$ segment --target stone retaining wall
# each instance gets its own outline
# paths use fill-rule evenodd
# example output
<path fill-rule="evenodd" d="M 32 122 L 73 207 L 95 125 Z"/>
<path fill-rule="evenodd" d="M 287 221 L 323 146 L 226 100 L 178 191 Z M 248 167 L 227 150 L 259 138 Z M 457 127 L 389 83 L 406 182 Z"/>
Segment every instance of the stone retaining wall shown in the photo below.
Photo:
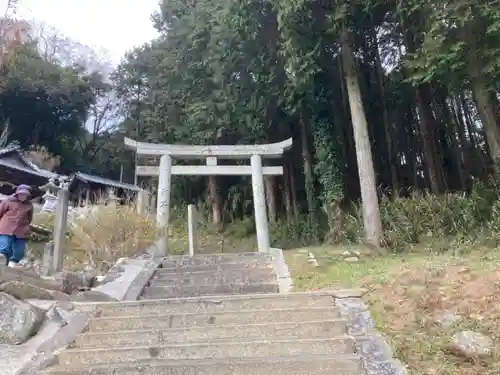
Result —
<path fill-rule="evenodd" d="M 406 367 L 398 360 L 393 358 L 393 353 L 391 348 L 384 338 L 376 329 L 375 323 L 368 308 L 361 299 L 361 296 L 358 297 L 334 298 L 335 305 L 339 307 L 343 316 L 349 321 L 348 326 L 349 334 L 354 336 L 363 335 L 363 340 L 356 340 L 356 347 L 361 356 L 368 375 L 407 375 Z"/>

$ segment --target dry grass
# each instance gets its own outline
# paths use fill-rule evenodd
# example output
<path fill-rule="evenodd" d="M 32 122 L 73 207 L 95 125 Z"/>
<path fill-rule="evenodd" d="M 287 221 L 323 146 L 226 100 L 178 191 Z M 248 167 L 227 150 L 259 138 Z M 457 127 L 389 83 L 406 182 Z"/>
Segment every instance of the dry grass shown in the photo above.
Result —
<path fill-rule="evenodd" d="M 114 263 L 118 258 L 130 256 L 145 250 L 153 244 L 156 232 L 153 221 L 138 214 L 134 206 L 99 205 L 94 207 L 85 217 L 76 219 L 72 227 L 71 225 L 68 246 L 70 250 L 67 260 L 70 266 L 80 263 L 88 263 L 97 265 Z"/>
<path fill-rule="evenodd" d="M 411 375 L 492 375 L 500 373 L 500 361 L 497 356 L 484 360 L 472 360 L 455 355 L 450 347 L 450 337 L 457 331 L 469 329 L 491 336 L 496 344 L 495 352 L 499 354 L 500 344 L 500 255 L 496 250 L 475 251 L 461 256 L 441 255 L 410 255 L 366 260 L 361 263 L 349 264 L 339 259 L 339 249 L 312 248 L 307 250 L 315 254 L 321 267 L 315 268 L 307 263 L 307 253 L 299 251 L 289 251 L 286 255 L 291 266 L 297 290 L 311 290 L 332 287 L 365 287 L 370 291 L 365 298 L 381 331 L 391 343 L 397 357 L 407 365 Z M 436 323 L 436 316 L 447 310 L 454 310 L 463 318 L 448 329 L 440 328 Z"/>
<path fill-rule="evenodd" d="M 55 217 L 55 213 L 38 213 L 40 214 L 35 214 L 33 218 L 33 224 L 36 225 L 49 229 L 53 229 L 54 227 Z"/>
<path fill-rule="evenodd" d="M 133 205 L 127 206 L 102 205 L 93 206 L 86 215 L 75 220 L 75 225 L 69 228 L 69 236 L 67 246 L 69 250 L 65 259 L 65 267 L 72 268 L 91 263 L 104 268 L 114 262 L 119 258 L 133 255 L 150 247 L 159 235 L 155 227 L 154 217 L 146 218 L 139 215 Z M 241 238 L 229 231 L 222 231 L 216 226 L 202 222 L 198 227 L 199 247 L 197 253 L 222 253 L 254 251 L 256 247 L 256 241 L 255 236 Z M 169 254 L 185 254 L 188 250 L 188 234 L 187 219 L 173 212 L 170 225 L 169 236 Z M 54 214 L 35 214 L 34 224 L 50 229 L 54 226 Z M 30 244 L 30 249 L 39 259 L 42 255 L 43 245 L 48 239 L 34 236 Z"/>

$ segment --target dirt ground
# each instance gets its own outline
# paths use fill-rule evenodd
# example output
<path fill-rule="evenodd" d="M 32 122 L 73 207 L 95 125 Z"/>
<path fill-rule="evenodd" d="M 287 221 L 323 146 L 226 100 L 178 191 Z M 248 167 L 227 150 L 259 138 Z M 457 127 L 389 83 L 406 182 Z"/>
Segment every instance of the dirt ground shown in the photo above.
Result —
<path fill-rule="evenodd" d="M 392 345 L 395 355 L 407 366 L 410 375 L 500 375 L 500 361 L 497 355 L 481 359 L 464 358 L 454 351 L 451 342 L 451 336 L 458 331 L 470 330 L 482 333 L 492 338 L 496 346 L 494 353 L 500 349 L 500 251 L 479 250 L 458 256 L 418 254 L 380 258 L 361 257 L 360 263 L 348 263 L 339 255 L 340 249 L 314 248 L 290 251 L 286 253 L 294 278 L 296 290 L 313 290 L 340 287 L 362 287 L 368 290 L 365 300 L 369 305 L 380 330 Z M 461 318 L 446 330 L 436 323 L 443 312 L 452 312 Z M 314 253 L 320 267 L 313 267 L 307 260 L 309 252 Z"/>

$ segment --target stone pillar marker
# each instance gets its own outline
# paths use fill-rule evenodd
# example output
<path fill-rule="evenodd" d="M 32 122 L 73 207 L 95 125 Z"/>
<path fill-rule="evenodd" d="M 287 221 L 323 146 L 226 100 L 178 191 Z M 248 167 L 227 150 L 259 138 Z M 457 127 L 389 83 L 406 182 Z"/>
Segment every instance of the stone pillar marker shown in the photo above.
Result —
<path fill-rule="evenodd" d="M 196 206 L 191 203 L 188 207 L 188 227 L 189 249 L 189 254 L 191 257 L 195 255 L 194 254 L 198 246 L 197 220 L 197 213 Z"/>
<path fill-rule="evenodd" d="M 270 248 L 270 243 L 267 216 L 263 174 L 262 167 L 262 157 L 259 155 L 251 155 L 252 180 L 253 200 L 254 206 L 256 231 L 258 247 L 258 252 L 268 252 Z"/>
<path fill-rule="evenodd" d="M 171 175 L 216 176 L 252 176 L 255 218 L 259 252 L 266 252 L 270 250 L 270 243 L 264 184 L 264 176 L 283 175 L 283 166 L 262 166 L 262 159 L 281 158 L 284 152 L 292 147 L 293 142 L 291 138 L 281 142 L 261 145 L 215 145 L 211 146 L 199 145 L 176 145 L 147 143 L 125 138 L 124 142 L 126 146 L 134 150 L 138 155 L 161 156 L 160 166 L 136 166 L 136 176 L 159 176 L 156 222 L 161 238 L 159 245 L 161 254 L 165 256 L 168 252 L 168 226 L 170 198 Z M 190 255 L 196 250 L 195 209 L 188 209 L 188 218 L 191 212 L 192 217 L 189 221 Z M 172 158 L 204 161 L 206 165 L 172 165 Z M 235 165 L 217 164 L 219 160 L 250 160 L 250 165 Z"/>
<path fill-rule="evenodd" d="M 158 187 L 157 210 L 157 215 L 156 220 L 157 228 L 161 237 L 158 245 L 160 254 L 164 255 L 168 255 L 168 236 L 169 230 L 168 226 L 169 220 L 170 196 L 171 178 L 172 159 L 170 155 L 162 155 L 160 161 L 159 171 L 160 170 Z"/>
<path fill-rule="evenodd" d="M 142 216 L 147 216 L 149 212 L 149 203 L 150 195 L 148 191 L 143 189 L 141 189 L 137 194 L 137 204 L 136 202 L 137 213 Z"/>

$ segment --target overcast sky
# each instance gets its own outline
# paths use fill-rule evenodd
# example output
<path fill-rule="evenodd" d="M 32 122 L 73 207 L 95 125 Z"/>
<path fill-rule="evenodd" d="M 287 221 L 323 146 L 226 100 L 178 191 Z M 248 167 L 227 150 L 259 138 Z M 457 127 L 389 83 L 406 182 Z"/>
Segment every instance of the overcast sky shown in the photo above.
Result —
<path fill-rule="evenodd" d="M 118 63 L 125 52 L 152 39 L 157 35 L 151 23 L 150 16 L 158 7 L 159 0 L 85 0 L 81 1 L 73 0 L 19 0 L 17 11 L 17 17 L 29 20 L 33 19 L 44 22 L 60 30 L 63 34 L 84 44 L 94 47 L 98 50 L 103 49 L 109 51 L 110 57 L 114 63 Z M 8 0 L 0 0 L 0 13 L 5 10 Z"/>

